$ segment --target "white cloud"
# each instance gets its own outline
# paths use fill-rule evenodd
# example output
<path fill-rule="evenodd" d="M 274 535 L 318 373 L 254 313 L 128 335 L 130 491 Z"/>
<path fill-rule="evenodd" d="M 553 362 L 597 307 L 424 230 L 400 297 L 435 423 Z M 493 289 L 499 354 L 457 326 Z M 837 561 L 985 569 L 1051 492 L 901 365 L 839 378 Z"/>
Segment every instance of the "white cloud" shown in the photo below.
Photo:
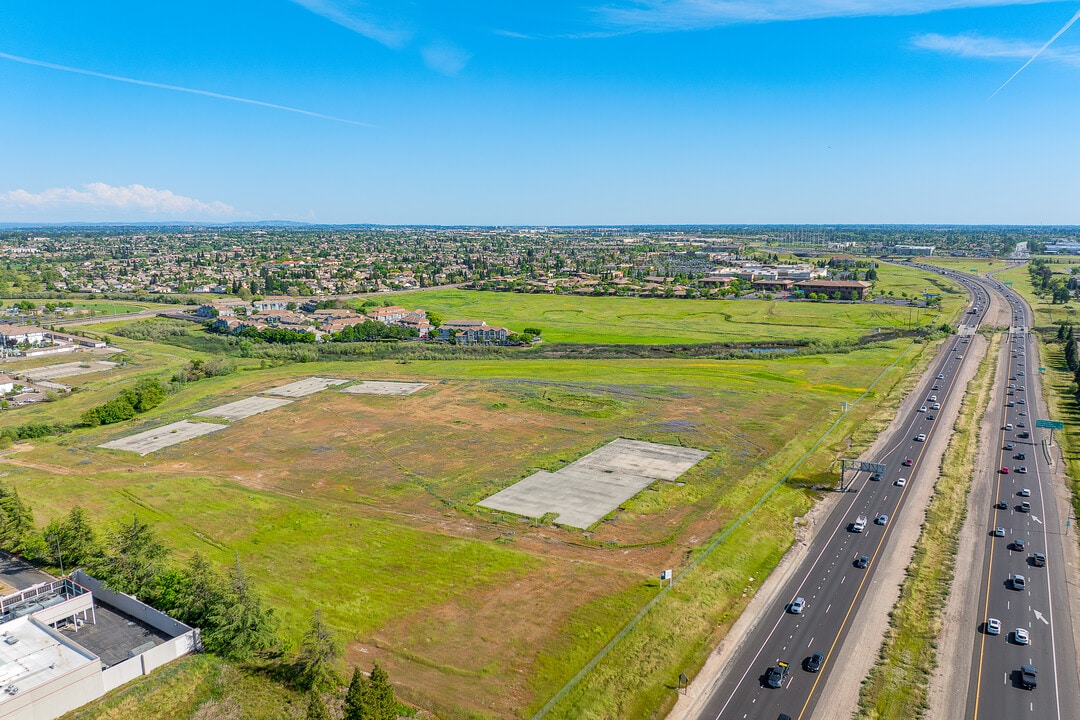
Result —
<path fill-rule="evenodd" d="M 451 76 L 455 75 L 463 69 L 470 58 L 469 54 L 453 45 L 445 42 L 437 42 L 424 47 L 421 54 L 426 65 L 431 69 L 444 75 Z"/>
<path fill-rule="evenodd" d="M 736 24 L 802 20 L 843 17 L 913 15 L 953 9 L 1038 4 L 1057 0 L 631 0 L 597 8 L 601 18 L 612 26 L 639 31 L 660 31 L 687 30 Z"/>
<path fill-rule="evenodd" d="M 1032 57 L 1040 48 L 1040 44 L 1031 42 L 1011 40 L 967 34 L 949 36 L 932 33 L 915 36 L 912 40 L 912 45 L 918 48 L 962 58 L 981 59 L 1026 60 Z M 1080 48 L 1072 47 L 1050 48 L 1041 54 L 1042 58 L 1080 68 Z"/>
<path fill-rule="evenodd" d="M 375 17 L 368 3 L 355 0 L 292 0 L 297 4 L 314 13 L 319 15 L 332 22 L 391 48 L 401 48 L 411 40 L 413 33 L 403 22 L 388 23 Z"/>
<path fill-rule="evenodd" d="M 206 202 L 193 198 L 176 194 L 169 190 L 152 188 L 137 184 L 118 186 L 98 182 L 85 185 L 82 189 L 66 187 L 50 188 L 36 194 L 21 188 L 0 194 L 0 210 L 25 218 L 48 220 L 53 218 L 66 219 L 88 212 L 95 217 L 106 216 L 111 220 L 151 219 L 172 220 L 205 219 L 223 219 L 237 216 L 237 212 L 231 205 L 218 201 Z"/>

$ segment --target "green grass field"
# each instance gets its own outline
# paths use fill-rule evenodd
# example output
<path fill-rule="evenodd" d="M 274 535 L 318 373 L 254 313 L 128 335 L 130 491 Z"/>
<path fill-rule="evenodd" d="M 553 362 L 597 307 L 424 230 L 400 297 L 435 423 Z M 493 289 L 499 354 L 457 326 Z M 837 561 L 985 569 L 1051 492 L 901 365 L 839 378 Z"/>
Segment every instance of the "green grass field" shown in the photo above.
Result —
<path fill-rule="evenodd" d="M 468 319 L 501 325 L 519 333 L 524 327 L 540 327 L 547 342 L 572 342 L 659 344 L 698 342 L 748 342 L 838 340 L 854 340 L 877 329 L 905 328 L 916 322 L 924 325 L 948 320 L 964 297 L 956 284 L 935 275 L 892 264 L 882 264 L 877 290 L 915 296 L 925 291 L 947 294 L 942 311 L 912 314 L 907 307 L 870 304 L 823 303 L 757 300 L 691 300 L 520 294 L 461 290 L 423 291 L 394 299 L 411 307 L 438 312 L 447 320 Z"/>
<path fill-rule="evenodd" d="M 952 258 L 931 256 L 927 258 L 916 258 L 923 263 L 958 271 L 979 274 L 1005 269 L 1008 265 L 1007 260 L 995 258 Z"/>
<path fill-rule="evenodd" d="M 555 710 L 552 717 L 645 717 L 671 703 L 672 667 L 694 671 L 745 606 L 746 577 L 764 578 L 793 541 L 795 519 L 818 497 L 809 487 L 833 483 L 835 458 L 866 446 L 884 425 L 932 347 L 899 340 L 846 353 L 731 360 L 469 360 L 300 363 L 267 368 L 247 359 L 238 373 L 188 384 L 158 408 L 131 421 L 20 445 L 1 459 L 3 470 L 42 524 L 79 503 L 101 522 L 140 514 L 182 555 L 197 550 L 225 565 L 237 554 L 295 639 L 316 606 L 347 643 L 347 662 L 383 661 L 403 698 L 448 718 L 529 717 L 656 594 L 656 567 L 681 568 L 757 501 L 795 461 L 892 362 L 900 361 L 811 458 L 693 572 Z M 552 470 L 619 436 L 709 449 L 713 453 L 676 483 L 659 483 L 584 533 L 475 508 L 475 502 L 541 468 Z M 426 381 L 431 387 L 406 398 L 365 397 L 326 391 L 236 423 L 225 431 L 144 457 L 96 448 L 98 444 L 309 375 Z M 114 371 L 71 379 L 80 391 L 55 403 L 0 414 L 0 427 L 32 420 L 69 420 L 145 375 L 167 379 L 176 368 L 204 353 L 155 343 L 121 340 L 127 365 Z M 200 703 L 229 701 L 229 692 L 199 693 L 171 686 L 189 680 L 206 689 L 205 668 L 187 665 L 170 680 L 146 681 L 146 701 L 125 690 L 123 703 L 86 717 L 147 717 L 162 697 L 183 697 L 177 718 L 198 718 Z M 694 302 L 522 296 L 465 292 L 464 298 L 488 297 L 521 318 L 538 308 L 533 301 L 583 302 L 592 314 L 626 306 L 693 309 Z M 604 331 L 566 324 L 563 333 L 594 339 Z M 844 309 L 865 306 L 801 304 L 793 307 Z M 245 709 L 243 717 L 270 717 L 261 710 Z"/>

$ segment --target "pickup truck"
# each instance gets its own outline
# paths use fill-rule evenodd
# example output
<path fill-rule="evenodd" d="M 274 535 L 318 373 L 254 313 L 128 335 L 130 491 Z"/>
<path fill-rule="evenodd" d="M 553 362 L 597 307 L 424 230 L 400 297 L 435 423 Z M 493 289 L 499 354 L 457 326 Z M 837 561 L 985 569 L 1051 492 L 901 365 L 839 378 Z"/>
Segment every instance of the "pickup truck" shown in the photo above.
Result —
<path fill-rule="evenodd" d="M 1032 690 L 1037 687 L 1037 673 L 1034 667 L 1030 665 L 1022 665 L 1020 669 L 1020 676 L 1021 686 L 1025 689 Z"/>
<path fill-rule="evenodd" d="M 851 528 L 853 532 L 859 533 L 863 532 L 867 524 L 868 520 L 866 516 L 860 514 L 856 519 Z"/>

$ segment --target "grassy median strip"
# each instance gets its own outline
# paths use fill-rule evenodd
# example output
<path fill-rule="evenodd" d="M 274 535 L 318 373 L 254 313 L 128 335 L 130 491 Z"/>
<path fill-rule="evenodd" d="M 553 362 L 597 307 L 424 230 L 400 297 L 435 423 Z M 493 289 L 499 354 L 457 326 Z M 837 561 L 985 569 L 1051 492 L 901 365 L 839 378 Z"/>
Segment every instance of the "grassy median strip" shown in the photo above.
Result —
<path fill-rule="evenodd" d="M 890 627 L 882 646 L 880 657 L 862 686 L 857 718 L 889 719 L 894 718 L 907 720 L 924 716 L 926 708 L 930 674 L 937 664 L 937 645 L 943 610 L 951 588 L 960 533 L 966 516 L 967 499 L 973 476 L 979 425 L 988 403 L 1001 340 L 998 334 L 991 339 L 990 347 L 975 376 L 968 384 L 950 443 L 942 459 L 942 466 L 911 563 L 907 570 L 899 601 L 891 614 Z"/>

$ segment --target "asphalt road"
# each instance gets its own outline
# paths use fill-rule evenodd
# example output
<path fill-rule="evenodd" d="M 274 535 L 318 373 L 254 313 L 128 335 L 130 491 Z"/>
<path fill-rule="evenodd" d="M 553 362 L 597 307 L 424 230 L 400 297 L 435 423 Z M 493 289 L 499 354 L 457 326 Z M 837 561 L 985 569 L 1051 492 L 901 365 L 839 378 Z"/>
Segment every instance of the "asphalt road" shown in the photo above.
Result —
<path fill-rule="evenodd" d="M 979 720 L 1030 718 L 1058 720 L 1080 718 L 1080 685 L 1077 681 L 1076 657 L 1064 569 L 1065 518 L 1060 517 L 1051 486 L 1054 476 L 1041 446 L 1049 431 L 1035 426 L 1040 407 L 1039 374 L 1031 336 L 1017 328 L 1030 327 L 1033 315 L 1025 302 L 1005 286 L 997 286 L 1012 305 L 1014 331 L 1010 335 L 1011 342 L 1003 348 L 1008 381 L 996 387 L 991 409 L 996 415 L 999 430 L 996 467 L 984 468 L 982 478 L 994 488 L 992 497 L 1006 504 L 1006 508 L 985 507 L 985 544 L 978 607 L 979 626 L 972 629 L 971 675 L 965 717 Z M 1020 664 L 1033 665 L 1038 672 L 1038 688 L 1028 691 L 1019 684 Z M 1000 620 L 1001 630 L 997 636 L 987 633 L 987 618 Z M 1018 644 L 1015 629 L 1027 630 L 1029 645 Z M 1032 559 L 1035 552 L 1046 553 L 1046 565 L 1038 568 Z M 1016 587 L 1008 578 L 1018 574 L 1025 577 L 1024 589 Z M 1030 513 L 1022 510 L 1021 502 L 1030 502 Z M 995 528 L 1003 529 L 1003 537 L 995 537 Z"/>
<path fill-rule="evenodd" d="M 879 481 L 871 480 L 866 472 L 856 475 L 847 494 L 841 499 L 814 538 L 802 566 L 794 572 L 780 596 L 789 602 L 801 596 L 807 605 L 801 614 L 791 613 L 787 604 L 775 608 L 758 622 L 728 666 L 725 676 L 714 686 L 697 717 L 706 720 L 725 718 L 776 720 L 782 712 L 797 720 L 813 718 L 815 705 L 831 672 L 843 672 L 843 660 L 838 652 L 860 606 L 873 586 L 878 561 L 893 550 L 890 529 L 895 522 L 904 522 L 905 498 L 914 484 L 934 481 L 934 467 L 922 468 L 925 449 L 936 433 L 949 433 L 949 427 L 939 427 L 934 402 L 943 404 L 964 389 L 956 380 L 967 343 L 961 336 L 949 339 L 960 351 L 947 348 L 931 367 L 934 379 L 923 402 L 917 403 L 875 462 L 887 464 L 887 471 Z M 990 302 L 985 290 L 970 278 L 956 278 L 972 291 L 974 313 L 963 315 L 969 333 L 984 316 Z M 766 687 L 765 673 L 780 660 L 789 664 L 789 672 L 780 689 Z M 804 661 L 816 651 L 826 656 L 821 672 L 813 673 L 804 669 Z M 853 532 L 850 525 L 862 514 L 869 520 L 863 533 Z M 868 568 L 858 568 L 856 560 L 865 554 L 870 560 Z M 882 514 L 889 516 L 883 525 L 874 521 Z M 913 512 L 910 522 L 920 521 Z"/>

